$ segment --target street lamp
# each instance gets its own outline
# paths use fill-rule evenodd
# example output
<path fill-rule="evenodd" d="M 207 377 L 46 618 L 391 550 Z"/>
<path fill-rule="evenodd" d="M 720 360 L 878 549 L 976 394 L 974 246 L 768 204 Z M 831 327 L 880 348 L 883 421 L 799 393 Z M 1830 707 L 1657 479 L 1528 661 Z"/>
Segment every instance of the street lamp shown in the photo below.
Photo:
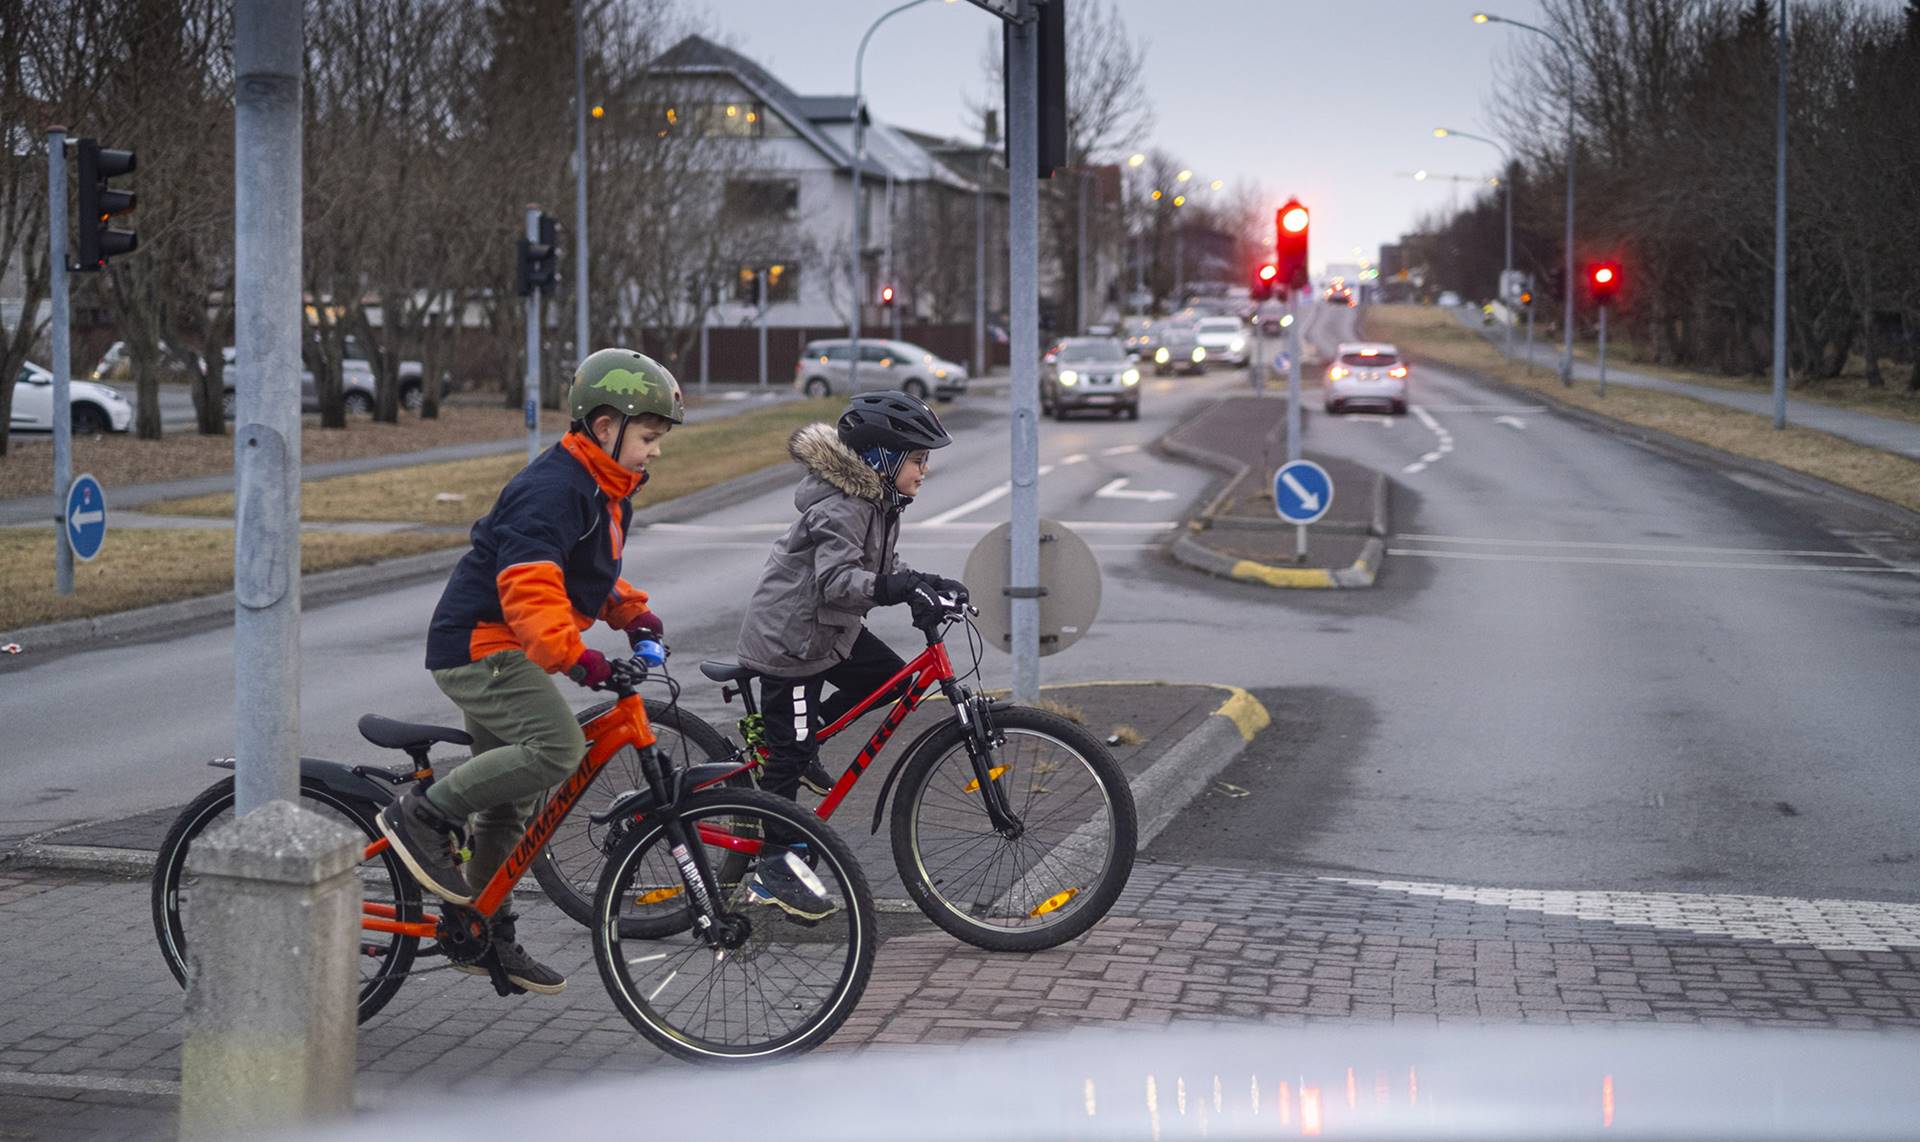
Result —
<path fill-rule="evenodd" d="M 1504 289 L 1513 269 L 1512 190 L 1513 161 L 1509 149 L 1497 140 L 1474 134 L 1437 126 L 1432 132 L 1437 139 L 1457 138 L 1482 142 L 1495 147 L 1502 154 L 1505 165 L 1503 176 L 1505 195 L 1505 252 L 1501 285 Z M 1505 349 L 1511 353 L 1513 324 L 1510 319 L 1506 324 Z M 1504 304 L 1507 300 L 1503 295 L 1501 299 Z"/>
<path fill-rule="evenodd" d="M 864 159 L 864 129 L 863 70 L 864 54 L 873 35 L 882 24 L 892 17 L 930 0 L 908 0 L 878 16 L 864 32 L 856 52 L 853 121 L 854 151 L 852 167 L 853 226 L 850 261 L 851 311 L 849 326 L 849 387 L 856 390 L 860 356 L 859 345 L 863 289 L 861 279 L 862 220 L 861 171 Z"/>
<path fill-rule="evenodd" d="M 1565 42 L 1557 36 L 1539 27 L 1512 19 L 1481 12 L 1474 14 L 1473 19 L 1478 24 L 1503 23 L 1541 35 L 1556 45 L 1562 53 L 1566 64 L 1568 89 L 1567 130 L 1567 204 L 1565 224 L 1565 298 L 1563 355 L 1560 368 L 1561 384 L 1570 386 L 1572 382 L 1573 354 L 1575 273 L 1574 224 L 1576 157 L 1577 138 L 1575 130 L 1575 76 L 1573 55 Z"/>

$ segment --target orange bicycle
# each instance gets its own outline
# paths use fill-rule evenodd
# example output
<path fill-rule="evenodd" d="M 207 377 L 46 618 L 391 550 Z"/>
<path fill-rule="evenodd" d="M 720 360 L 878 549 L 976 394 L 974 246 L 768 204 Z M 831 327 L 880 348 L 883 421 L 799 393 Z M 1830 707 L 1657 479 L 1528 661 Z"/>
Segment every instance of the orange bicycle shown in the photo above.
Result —
<path fill-rule="evenodd" d="M 359 726 L 369 743 L 406 752 L 411 764 L 394 770 L 302 758 L 300 804 L 358 830 L 368 840 L 359 872 L 362 892 L 360 1020 L 380 1011 L 410 975 L 457 965 L 484 966 L 501 995 L 516 990 L 489 954 L 491 920 L 596 777 L 617 754 L 636 759 L 639 781 L 593 817 L 613 833 L 592 905 L 591 924 L 598 973 L 620 1011 L 643 1035 L 670 1053 L 694 1060 L 757 1060 L 804 1051 L 826 1040 L 849 1016 L 865 989 L 877 941 L 876 914 L 868 885 L 848 845 L 819 817 L 778 796 L 712 783 L 738 767 L 680 763 L 659 747 L 638 688 L 648 672 L 639 662 L 619 662 L 606 688 L 616 700 L 583 716 L 588 749 L 577 771 L 549 796 L 508 858 L 469 907 L 426 898 L 380 834 L 374 818 L 403 785 L 423 788 L 434 779 L 428 751 L 435 743 L 472 744 L 463 730 L 365 716 Z M 228 777 L 202 793 L 175 821 L 159 851 L 152 884 L 153 921 L 163 955 L 177 980 L 186 983 L 194 880 L 185 867 L 194 838 L 232 813 L 235 783 Z M 804 921 L 750 900 L 749 879 L 770 831 L 801 843 L 776 852 L 839 908 L 821 920 Z M 666 677 L 669 719 L 677 725 L 677 687 Z M 674 923 L 660 922 L 661 904 L 673 901 Z M 421 957 L 445 958 L 448 964 L 416 968 Z"/>

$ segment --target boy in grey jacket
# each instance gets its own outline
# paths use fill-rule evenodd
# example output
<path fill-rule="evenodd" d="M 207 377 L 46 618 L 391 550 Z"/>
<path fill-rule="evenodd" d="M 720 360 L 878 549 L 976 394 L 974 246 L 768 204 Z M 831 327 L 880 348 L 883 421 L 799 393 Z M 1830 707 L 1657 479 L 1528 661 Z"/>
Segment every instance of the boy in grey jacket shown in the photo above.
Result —
<path fill-rule="evenodd" d="M 834 428 L 819 422 L 799 428 L 789 440 L 789 452 L 808 472 L 794 495 L 800 517 L 774 547 L 746 613 L 738 643 L 738 661 L 761 674 L 761 706 L 770 755 L 760 779 L 764 789 L 792 799 L 803 780 L 818 794 L 828 793 L 833 780 L 819 764 L 816 734 L 878 688 L 905 664 L 899 655 L 862 625 L 866 612 L 876 606 L 910 604 L 917 620 L 938 611 L 940 595 L 965 600 L 961 582 L 904 568 L 896 554 L 900 514 L 918 493 L 929 469 L 929 453 L 950 443 L 950 438 L 926 403 L 898 391 L 856 395 Z M 835 689 L 823 703 L 821 691 L 828 683 Z"/>

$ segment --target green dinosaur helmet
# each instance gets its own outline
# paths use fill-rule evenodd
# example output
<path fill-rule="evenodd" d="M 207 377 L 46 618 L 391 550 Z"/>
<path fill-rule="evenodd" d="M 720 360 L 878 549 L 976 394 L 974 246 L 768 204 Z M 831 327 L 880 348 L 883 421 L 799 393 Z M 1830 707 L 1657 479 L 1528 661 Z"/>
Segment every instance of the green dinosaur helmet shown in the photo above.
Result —
<path fill-rule="evenodd" d="M 592 353 L 578 366 L 569 391 L 570 416 L 577 421 L 585 420 L 597 407 L 610 406 L 630 417 L 645 414 L 657 415 L 677 424 L 683 422 L 685 412 L 683 396 L 679 384 L 667 368 L 645 355 L 624 348 L 605 348 Z"/>

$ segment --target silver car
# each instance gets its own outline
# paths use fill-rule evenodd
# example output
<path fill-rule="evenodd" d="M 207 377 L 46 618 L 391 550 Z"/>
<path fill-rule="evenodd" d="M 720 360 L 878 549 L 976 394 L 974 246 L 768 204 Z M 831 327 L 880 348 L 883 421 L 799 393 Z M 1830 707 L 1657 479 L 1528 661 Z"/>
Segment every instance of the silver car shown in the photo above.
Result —
<path fill-rule="evenodd" d="M 899 390 L 921 399 L 950 400 L 965 392 L 969 378 L 966 368 L 907 341 L 861 339 L 860 362 L 857 378 L 859 391 Z M 851 344 L 846 338 L 808 342 L 795 365 L 794 387 L 804 395 L 816 397 L 846 395 L 851 391 L 849 362 Z"/>
<path fill-rule="evenodd" d="M 1179 371 L 1198 374 L 1204 372 L 1208 353 L 1200 344 L 1194 324 L 1170 319 L 1158 327 L 1153 359 L 1157 374 L 1163 376 Z"/>
<path fill-rule="evenodd" d="M 1232 366 L 1245 365 L 1249 358 L 1249 332 L 1240 318 L 1231 316 L 1202 317 L 1197 325 L 1197 341 L 1206 351 L 1208 361 L 1223 361 Z"/>
<path fill-rule="evenodd" d="M 1327 413 L 1341 412 L 1354 405 L 1383 407 L 1396 414 L 1404 414 L 1408 407 L 1408 367 L 1393 344 L 1379 342 L 1339 343 L 1335 359 L 1328 368 L 1324 393 L 1324 408 Z"/>
<path fill-rule="evenodd" d="M 1065 338 L 1044 359 L 1040 390 L 1043 413 L 1062 420 L 1068 412 L 1086 410 L 1139 419 L 1140 374 L 1122 342 L 1115 338 Z"/>

